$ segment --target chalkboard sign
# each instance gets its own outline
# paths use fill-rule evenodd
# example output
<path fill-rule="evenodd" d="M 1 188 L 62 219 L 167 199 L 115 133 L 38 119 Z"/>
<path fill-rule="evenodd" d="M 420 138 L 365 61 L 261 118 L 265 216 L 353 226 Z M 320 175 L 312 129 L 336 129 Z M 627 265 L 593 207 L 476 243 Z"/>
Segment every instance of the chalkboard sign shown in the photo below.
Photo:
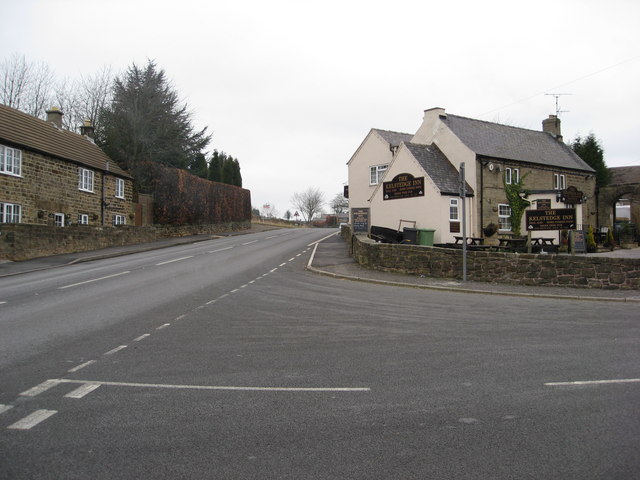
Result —
<path fill-rule="evenodd" d="M 351 208 L 352 218 L 352 225 L 354 233 L 369 233 L 369 208 Z"/>
<path fill-rule="evenodd" d="M 580 230 L 571 231 L 571 251 L 574 253 L 586 253 L 586 245 L 585 232 Z"/>

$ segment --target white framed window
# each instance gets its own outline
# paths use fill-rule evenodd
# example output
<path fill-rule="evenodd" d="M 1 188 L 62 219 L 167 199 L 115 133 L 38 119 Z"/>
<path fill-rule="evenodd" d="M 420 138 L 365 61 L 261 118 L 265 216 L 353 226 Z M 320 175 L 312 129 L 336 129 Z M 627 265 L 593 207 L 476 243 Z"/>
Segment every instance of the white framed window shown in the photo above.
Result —
<path fill-rule="evenodd" d="M 86 214 L 79 214 L 78 217 L 78 224 L 83 225 L 88 225 L 89 223 L 89 216 Z"/>
<path fill-rule="evenodd" d="M 125 225 L 126 223 L 126 216 L 117 214 L 113 216 L 113 225 Z"/>
<path fill-rule="evenodd" d="M 6 174 L 14 176 L 21 176 L 21 151 L 16 149 L 0 145 L 0 173 Z"/>
<path fill-rule="evenodd" d="M 554 174 L 554 189 L 557 190 L 562 190 L 566 189 L 566 178 L 564 174 Z"/>
<path fill-rule="evenodd" d="M 388 163 L 383 165 L 370 166 L 370 185 L 376 185 L 381 182 L 388 167 Z"/>
<path fill-rule="evenodd" d="M 21 223 L 21 205 L 9 203 L 0 203 L 0 223 Z"/>
<path fill-rule="evenodd" d="M 115 197 L 120 198 L 125 198 L 125 184 L 124 179 L 119 178 L 115 178 Z"/>
<path fill-rule="evenodd" d="M 505 183 L 508 184 L 517 184 L 519 181 L 519 170 L 520 169 L 516 168 L 507 167 L 505 170 Z"/>
<path fill-rule="evenodd" d="M 460 221 L 459 212 L 459 199 L 457 198 L 451 198 L 450 201 L 449 214 L 449 218 L 451 222 L 458 222 Z"/>
<path fill-rule="evenodd" d="M 78 173 L 79 171 L 79 181 L 78 186 L 79 190 L 93 193 L 94 185 L 94 171 L 82 168 L 79 168 Z"/>
<path fill-rule="evenodd" d="M 511 209 L 510 205 L 506 204 L 499 204 L 498 209 L 499 209 L 498 213 L 499 229 L 501 231 L 512 231 L 511 218 Z"/>
<path fill-rule="evenodd" d="M 58 227 L 64 227 L 65 225 L 65 217 L 64 213 L 54 213 L 54 225 Z"/>

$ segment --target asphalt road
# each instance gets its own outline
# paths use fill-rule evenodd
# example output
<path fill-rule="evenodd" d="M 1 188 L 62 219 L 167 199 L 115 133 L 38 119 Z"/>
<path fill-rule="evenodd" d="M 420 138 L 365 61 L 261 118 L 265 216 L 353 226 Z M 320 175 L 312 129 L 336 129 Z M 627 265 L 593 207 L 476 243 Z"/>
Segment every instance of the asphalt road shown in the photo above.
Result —
<path fill-rule="evenodd" d="M 531 478 L 636 478 L 640 467 L 640 376 L 639 321 L 635 304 L 473 295 L 368 284 L 319 276 L 304 270 L 315 241 L 327 233 L 316 230 L 281 230 L 207 242 L 0 279 L 0 325 L 0 479 L 103 479 L 112 478 L 318 479 Z"/>

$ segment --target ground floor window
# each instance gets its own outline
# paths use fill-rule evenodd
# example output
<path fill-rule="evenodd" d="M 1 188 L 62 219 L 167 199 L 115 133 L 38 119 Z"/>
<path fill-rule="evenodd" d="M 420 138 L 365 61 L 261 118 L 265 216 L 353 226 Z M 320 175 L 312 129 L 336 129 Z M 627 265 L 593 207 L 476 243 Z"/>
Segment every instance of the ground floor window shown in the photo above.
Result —
<path fill-rule="evenodd" d="M 114 215 L 113 218 L 113 225 L 125 225 L 126 223 L 126 217 L 123 215 Z"/>
<path fill-rule="evenodd" d="M 78 224 L 83 225 L 88 225 L 89 223 L 89 216 L 86 214 L 79 214 L 78 217 Z"/>
<path fill-rule="evenodd" d="M 449 213 L 450 221 L 453 221 L 452 222 L 456 221 L 456 222 L 460 220 L 459 213 L 459 199 L 455 198 L 451 198 L 453 199 L 450 199 L 450 208 Z"/>
<path fill-rule="evenodd" d="M 20 223 L 21 219 L 21 205 L 9 203 L 4 203 L 0 202 L 0 223 Z"/>
<path fill-rule="evenodd" d="M 504 231 L 512 231 L 511 220 L 511 209 L 510 205 L 506 204 L 499 204 L 498 218 L 499 220 L 499 230 Z"/>
<path fill-rule="evenodd" d="M 65 225 L 65 217 L 64 213 L 54 213 L 54 222 L 55 226 L 60 227 L 64 227 Z"/>

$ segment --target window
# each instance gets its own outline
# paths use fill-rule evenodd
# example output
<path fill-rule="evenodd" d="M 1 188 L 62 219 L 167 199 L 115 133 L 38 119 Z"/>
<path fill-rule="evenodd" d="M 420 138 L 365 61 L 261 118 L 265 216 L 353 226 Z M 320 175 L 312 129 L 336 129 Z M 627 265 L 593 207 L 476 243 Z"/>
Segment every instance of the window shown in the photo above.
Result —
<path fill-rule="evenodd" d="M 79 168 L 79 184 L 78 186 L 79 190 L 90 192 L 93 192 L 94 180 L 94 172 L 90 170 L 82 168 Z"/>
<path fill-rule="evenodd" d="M 0 223 L 20 223 L 21 219 L 21 205 L 8 203 L 0 203 Z"/>
<path fill-rule="evenodd" d="M 21 151 L 13 148 L 7 147 L 0 145 L 0 173 L 16 176 L 21 176 Z"/>
<path fill-rule="evenodd" d="M 554 174 L 554 189 L 557 190 L 562 190 L 566 189 L 566 179 L 564 174 Z"/>
<path fill-rule="evenodd" d="M 381 182 L 389 165 L 385 164 L 383 165 L 379 165 L 370 167 L 370 185 L 375 185 Z"/>
<path fill-rule="evenodd" d="M 124 198 L 125 196 L 124 192 L 125 184 L 124 180 L 120 178 L 116 178 L 115 181 L 115 197 L 120 198 Z"/>
<path fill-rule="evenodd" d="M 113 225 L 125 225 L 126 223 L 126 217 L 123 215 L 119 215 L 117 214 L 113 216 Z"/>
<path fill-rule="evenodd" d="M 499 204 L 498 218 L 499 222 L 499 230 L 504 231 L 510 231 L 512 230 L 510 215 L 511 217 L 511 209 L 510 205 L 506 204 Z"/>
<path fill-rule="evenodd" d="M 88 225 L 89 223 L 89 216 L 86 214 L 79 214 L 78 217 L 78 224 L 83 225 Z"/>
<path fill-rule="evenodd" d="M 54 213 L 54 222 L 55 226 L 60 227 L 64 227 L 65 225 L 65 217 L 64 213 Z"/>
<path fill-rule="evenodd" d="M 505 169 L 505 183 L 508 184 L 517 184 L 519 181 L 519 169 L 517 168 L 511 168 L 509 167 Z"/>
<path fill-rule="evenodd" d="M 458 222 L 460 221 L 459 216 L 459 199 L 455 198 L 451 198 L 453 199 L 450 199 L 450 208 L 449 213 L 450 221 L 454 222 Z"/>

